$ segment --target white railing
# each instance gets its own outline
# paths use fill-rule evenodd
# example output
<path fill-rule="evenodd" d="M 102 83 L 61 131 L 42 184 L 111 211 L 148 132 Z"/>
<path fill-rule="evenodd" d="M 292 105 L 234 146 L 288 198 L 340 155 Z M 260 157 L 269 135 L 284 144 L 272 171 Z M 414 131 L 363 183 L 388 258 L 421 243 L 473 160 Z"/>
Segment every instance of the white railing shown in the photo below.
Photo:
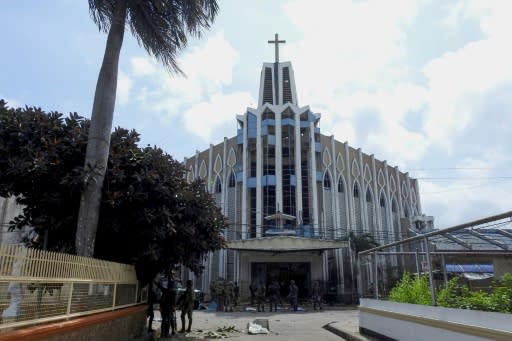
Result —
<path fill-rule="evenodd" d="M 64 319 L 136 305 L 146 300 L 146 292 L 139 287 L 134 267 L 130 265 L 79 256 L 26 248 L 18 245 L 0 245 L 0 331 L 21 326 Z"/>

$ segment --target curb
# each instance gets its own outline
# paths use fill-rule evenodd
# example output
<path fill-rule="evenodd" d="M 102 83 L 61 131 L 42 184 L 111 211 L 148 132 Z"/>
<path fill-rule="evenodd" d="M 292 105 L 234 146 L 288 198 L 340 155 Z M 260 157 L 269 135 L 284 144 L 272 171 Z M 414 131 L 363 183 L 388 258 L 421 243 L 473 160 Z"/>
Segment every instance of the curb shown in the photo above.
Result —
<path fill-rule="evenodd" d="M 322 327 L 323 328 L 334 334 L 335 334 L 348 341 L 368 341 L 368 339 L 366 338 L 361 337 L 360 335 L 356 335 L 347 331 L 336 328 L 330 325 L 337 322 L 336 321 L 334 322 L 329 323 Z"/>

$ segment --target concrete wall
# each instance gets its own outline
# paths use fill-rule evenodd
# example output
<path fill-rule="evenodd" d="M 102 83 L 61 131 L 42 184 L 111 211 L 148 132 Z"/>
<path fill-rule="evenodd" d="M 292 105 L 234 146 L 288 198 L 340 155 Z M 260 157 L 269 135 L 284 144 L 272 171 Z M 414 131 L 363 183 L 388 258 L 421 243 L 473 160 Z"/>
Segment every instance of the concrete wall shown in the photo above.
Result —
<path fill-rule="evenodd" d="M 145 335 L 146 313 L 147 305 L 137 306 L 104 313 L 95 314 L 66 321 L 52 323 L 30 327 L 26 327 L 22 329 L 0 333 L 0 341 L 8 340 L 41 341 L 82 341 L 99 340 L 118 341 L 139 340 Z"/>
<path fill-rule="evenodd" d="M 434 340 L 473 341 L 492 340 L 512 340 L 512 315 L 508 314 L 438 307 L 382 301 L 370 299 L 360 299 L 359 326 L 362 332 L 370 332 L 385 336 L 390 339 L 401 340 L 429 341 Z"/>

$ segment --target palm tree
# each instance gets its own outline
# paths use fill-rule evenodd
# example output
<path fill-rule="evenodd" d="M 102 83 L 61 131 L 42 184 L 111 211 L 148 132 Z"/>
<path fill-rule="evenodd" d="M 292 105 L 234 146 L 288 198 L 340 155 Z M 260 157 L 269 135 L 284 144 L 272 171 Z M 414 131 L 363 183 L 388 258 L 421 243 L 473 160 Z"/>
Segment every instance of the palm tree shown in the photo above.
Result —
<path fill-rule="evenodd" d="M 217 0 L 88 0 L 91 17 L 100 30 L 108 34 L 105 52 L 96 87 L 93 106 L 84 168 L 85 172 L 75 242 L 76 251 L 78 255 L 93 257 L 102 188 L 107 164 L 116 92 L 119 57 L 124 35 L 125 25 L 129 26 L 132 33 L 148 53 L 154 56 L 172 73 L 183 74 L 176 61 L 177 53 L 187 45 L 187 35 L 200 36 L 203 28 L 208 29 L 215 19 L 218 9 Z"/>

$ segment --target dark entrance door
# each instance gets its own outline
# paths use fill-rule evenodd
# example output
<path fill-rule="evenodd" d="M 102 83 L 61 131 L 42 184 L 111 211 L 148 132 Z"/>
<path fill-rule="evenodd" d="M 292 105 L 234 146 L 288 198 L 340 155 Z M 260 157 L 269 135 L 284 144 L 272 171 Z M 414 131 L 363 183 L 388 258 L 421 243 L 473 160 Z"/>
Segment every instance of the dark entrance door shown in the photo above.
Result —
<path fill-rule="evenodd" d="M 291 262 L 283 263 L 274 262 L 270 263 L 252 263 L 251 268 L 251 281 L 256 284 L 261 283 L 265 284 L 267 287 L 271 282 L 276 281 L 278 282 L 281 288 L 281 296 L 286 297 L 288 294 L 288 290 L 291 280 L 294 280 L 299 289 L 299 297 L 308 297 L 311 280 L 311 265 L 307 262 Z"/>

